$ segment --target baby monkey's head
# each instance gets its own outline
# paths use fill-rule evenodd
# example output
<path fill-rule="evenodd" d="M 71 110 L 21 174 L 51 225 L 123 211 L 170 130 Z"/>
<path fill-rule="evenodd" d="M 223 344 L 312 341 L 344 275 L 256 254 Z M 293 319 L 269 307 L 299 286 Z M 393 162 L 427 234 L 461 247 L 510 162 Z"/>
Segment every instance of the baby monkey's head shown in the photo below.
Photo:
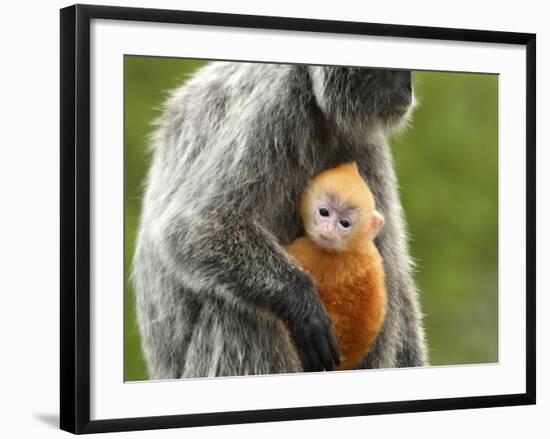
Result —
<path fill-rule="evenodd" d="M 359 250 L 376 237 L 384 223 L 384 217 L 376 210 L 373 196 L 368 186 L 359 173 L 355 163 L 347 163 L 323 172 L 313 179 L 304 193 L 300 208 L 301 217 L 307 234 L 315 243 L 326 250 L 341 251 Z"/>

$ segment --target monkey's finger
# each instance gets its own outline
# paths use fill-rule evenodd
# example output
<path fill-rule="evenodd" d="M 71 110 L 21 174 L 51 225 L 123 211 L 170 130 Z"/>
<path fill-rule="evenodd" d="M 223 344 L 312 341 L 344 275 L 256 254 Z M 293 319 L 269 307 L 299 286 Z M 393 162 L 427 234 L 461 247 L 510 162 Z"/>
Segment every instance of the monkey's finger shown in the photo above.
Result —
<path fill-rule="evenodd" d="M 311 363 L 307 353 L 307 348 L 308 344 L 307 338 L 303 332 L 299 331 L 295 335 L 295 342 L 302 365 L 304 371 L 307 372 L 311 371 L 312 369 Z"/>
<path fill-rule="evenodd" d="M 316 349 L 314 348 L 313 341 L 312 339 L 311 341 L 306 348 L 306 354 L 308 358 L 310 368 L 309 370 L 313 372 L 322 371 L 323 367 L 320 359 Z"/>
<path fill-rule="evenodd" d="M 315 339 L 316 337 L 316 342 L 318 353 L 322 363 L 324 366 L 325 370 L 329 371 L 333 371 L 335 366 L 333 358 L 330 348 L 329 343 L 327 338 L 320 333 L 317 333 Z"/>
<path fill-rule="evenodd" d="M 311 371 L 311 368 L 308 357 L 302 353 L 300 351 L 300 358 L 304 372 L 308 372 Z"/>
<path fill-rule="evenodd" d="M 341 362 L 341 354 L 339 346 L 338 341 L 334 332 L 331 327 L 328 332 L 328 339 L 330 351 L 333 359 L 336 366 L 340 364 Z"/>

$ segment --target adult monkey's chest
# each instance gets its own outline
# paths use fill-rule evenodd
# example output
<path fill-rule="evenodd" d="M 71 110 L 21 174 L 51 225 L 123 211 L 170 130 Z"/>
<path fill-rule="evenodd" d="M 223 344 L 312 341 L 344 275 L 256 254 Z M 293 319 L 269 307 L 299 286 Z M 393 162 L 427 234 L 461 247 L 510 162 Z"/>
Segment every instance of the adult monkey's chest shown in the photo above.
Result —
<path fill-rule="evenodd" d="M 287 245 L 299 236 L 303 235 L 304 231 L 299 216 L 299 205 L 302 194 L 307 184 L 308 177 L 299 178 L 298 176 L 294 176 L 285 181 L 281 181 L 281 185 L 269 195 L 269 199 L 265 208 L 261 214 L 265 225 L 281 245 Z"/>

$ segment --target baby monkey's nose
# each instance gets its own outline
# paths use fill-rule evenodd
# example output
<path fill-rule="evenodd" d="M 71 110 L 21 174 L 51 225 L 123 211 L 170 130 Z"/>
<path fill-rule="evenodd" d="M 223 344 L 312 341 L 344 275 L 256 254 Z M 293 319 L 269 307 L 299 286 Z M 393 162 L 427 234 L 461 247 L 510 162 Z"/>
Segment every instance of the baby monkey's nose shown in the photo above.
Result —
<path fill-rule="evenodd" d="M 331 224 L 324 224 L 320 227 L 319 232 L 319 234 L 323 239 L 328 240 L 332 240 L 334 237 L 334 230 Z"/>

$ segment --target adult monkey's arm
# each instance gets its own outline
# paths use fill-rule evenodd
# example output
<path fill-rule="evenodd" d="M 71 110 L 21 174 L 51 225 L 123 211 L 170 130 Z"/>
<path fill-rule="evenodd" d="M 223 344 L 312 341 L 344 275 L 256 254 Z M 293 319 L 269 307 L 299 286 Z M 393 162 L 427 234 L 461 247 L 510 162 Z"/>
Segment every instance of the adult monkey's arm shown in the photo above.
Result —
<path fill-rule="evenodd" d="M 198 214 L 198 218 L 208 215 L 208 221 L 193 221 L 178 213 L 166 218 L 158 233 L 166 262 L 197 286 L 198 291 L 213 291 L 219 294 L 228 295 L 247 304 L 272 313 L 279 318 L 288 322 L 305 371 L 333 370 L 340 360 L 340 354 L 332 323 L 317 293 L 310 276 L 295 266 L 270 234 L 252 218 L 242 214 L 223 215 L 212 210 L 209 214 Z"/>

